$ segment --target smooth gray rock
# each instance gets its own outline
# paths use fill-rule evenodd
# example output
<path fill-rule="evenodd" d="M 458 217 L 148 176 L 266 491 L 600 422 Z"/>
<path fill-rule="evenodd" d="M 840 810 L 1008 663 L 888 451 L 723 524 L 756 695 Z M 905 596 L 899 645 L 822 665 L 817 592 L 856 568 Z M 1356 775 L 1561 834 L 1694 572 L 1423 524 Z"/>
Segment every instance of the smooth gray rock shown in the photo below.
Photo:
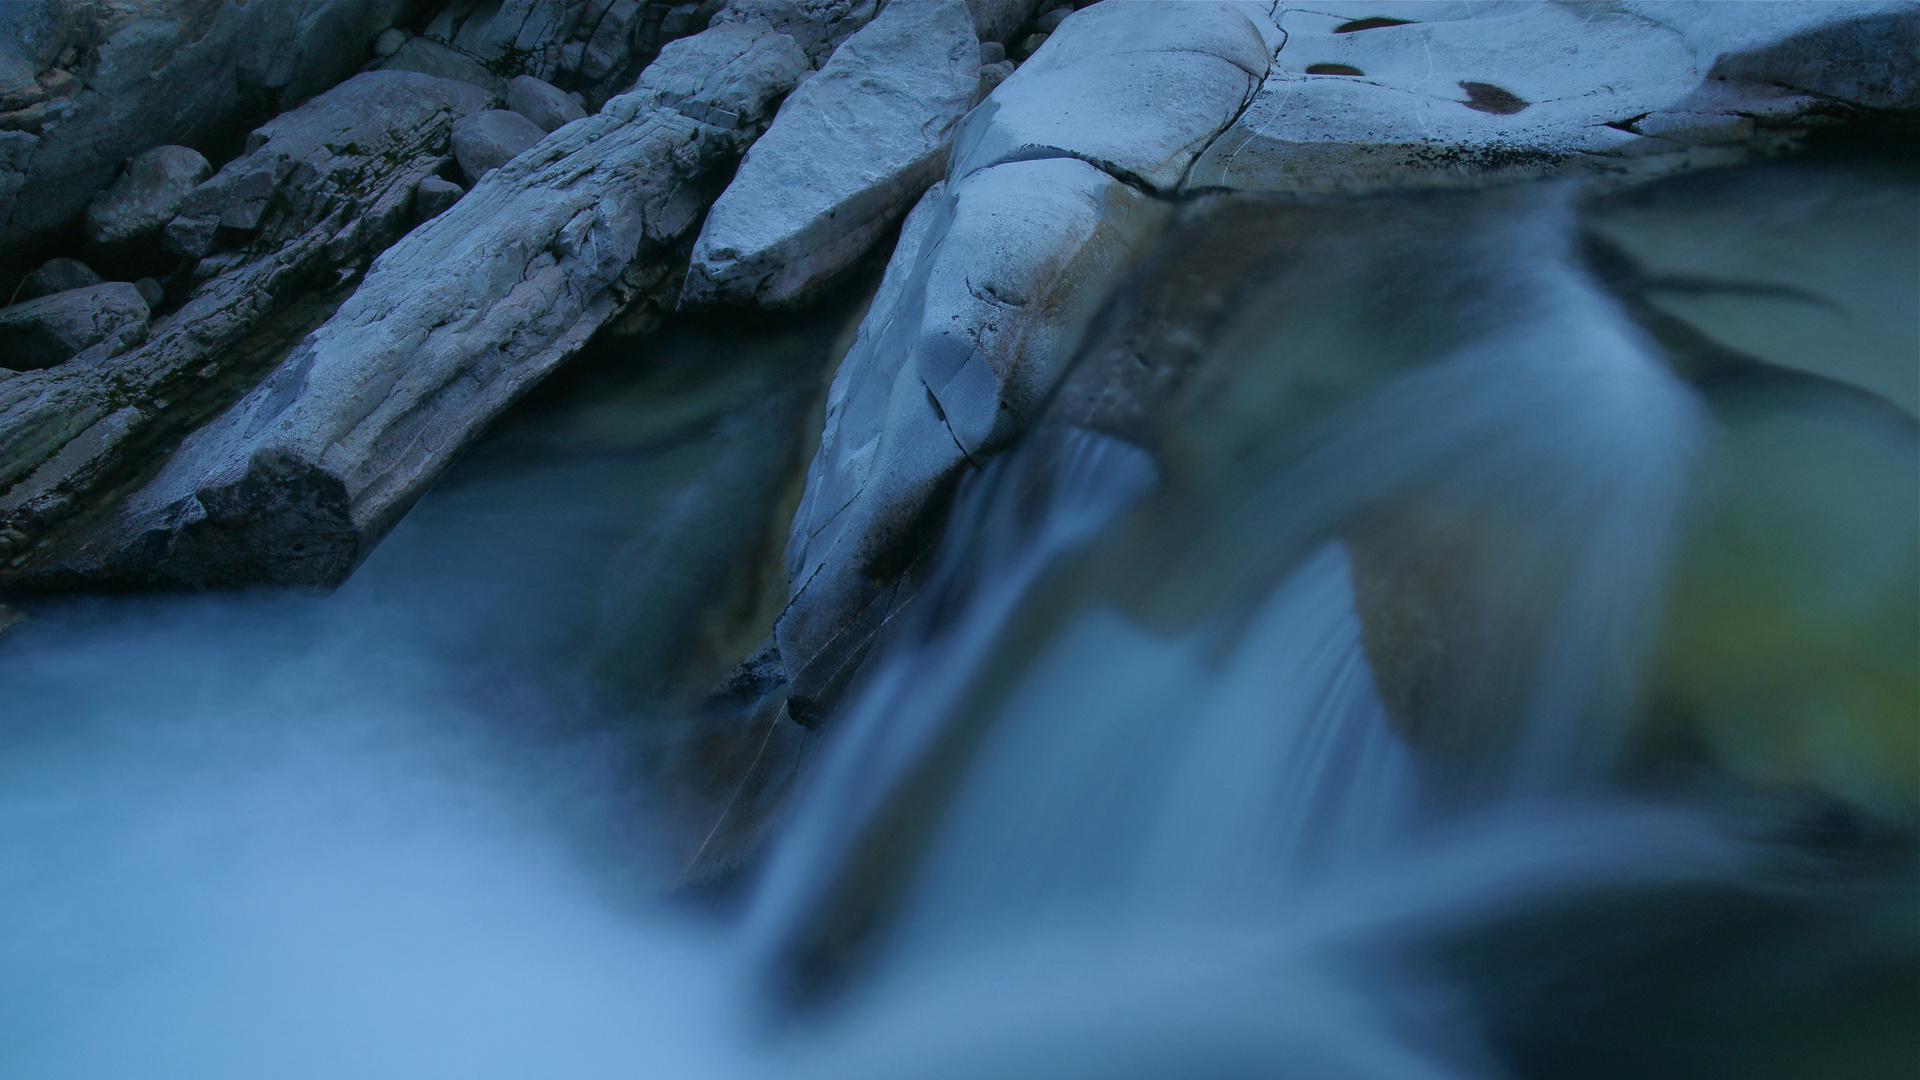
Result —
<path fill-rule="evenodd" d="M 18 42 L 51 95 L 44 125 L 26 134 L 38 140 L 25 160 L 11 159 L 0 137 L 0 245 L 34 245 L 80 220 L 92 195 L 110 185 L 125 160 L 156 145 L 177 144 L 206 149 L 232 139 L 265 114 L 295 107 L 353 73 L 365 58 L 368 39 L 375 30 L 412 16 L 420 0 L 290 0 L 274 3 L 19 5 Z M 64 54 L 74 66 L 66 81 L 49 81 Z"/>
<path fill-rule="evenodd" d="M 85 263 L 71 258 L 57 257 L 48 261 L 24 277 L 14 297 L 15 301 L 22 302 L 70 290 L 83 288 L 102 283 L 104 279 Z"/>
<path fill-rule="evenodd" d="M 90 506 L 101 490 L 126 481 L 144 442 L 168 431 L 177 437 L 207 416 L 181 403 L 213 400 L 235 378 L 253 379 L 287 344 L 254 336 L 290 302 L 355 272 L 412 225 L 415 185 L 447 164 L 448 135 L 455 117 L 491 104 L 484 90 L 415 73 L 377 71 L 359 75 L 254 132 L 254 147 L 195 190 L 185 209 L 199 219 L 176 218 L 174 225 L 203 221 L 216 244 L 202 254 L 190 292 L 178 308 L 155 322 L 145 343 L 110 359 L 28 372 L 0 382 L 0 580 L 15 578 L 46 552 L 36 548 L 61 519 Z M 251 229 L 217 229 L 221 220 L 254 221 Z M 320 319 L 331 302 L 310 303 Z"/>
<path fill-rule="evenodd" d="M 1170 209 L 1143 190 L 1176 188 L 1190 162 L 1229 124 L 1267 68 L 1271 34 L 1234 3 L 1094 5 L 1067 18 L 1045 46 L 966 118 L 955 141 L 948 178 L 910 214 L 881 288 L 831 389 L 826 424 L 786 551 L 791 599 L 775 628 L 796 716 L 821 714 L 836 699 L 874 639 L 918 586 L 914 575 L 961 472 L 1015 439 L 1060 377 L 1091 315 L 1143 244 L 1163 226 Z"/>
<path fill-rule="evenodd" d="M 16 371 L 39 369 L 63 363 L 94 346 L 106 345 L 102 358 L 114 355 L 145 339 L 150 312 L 147 304 L 132 284 L 114 282 L 67 290 L 0 309 L 0 365 Z"/>
<path fill-rule="evenodd" d="M 257 581 L 321 585 L 337 583 L 489 420 L 578 348 L 604 321 L 666 278 L 692 235 L 713 171 L 730 166 L 752 130 L 703 125 L 684 114 L 689 104 L 745 110 L 751 119 L 765 114 L 807 63 L 793 39 L 759 28 L 726 24 L 668 46 L 632 91 L 508 163 L 487 182 L 386 251 L 334 316 L 291 351 L 267 379 L 222 416 L 186 439 L 153 480 L 66 548 L 24 573 L 41 579 L 204 587 Z"/>
<path fill-rule="evenodd" d="M 1073 9 L 1069 6 L 1054 8 L 1041 14 L 1033 23 L 1035 32 L 1042 34 L 1052 34 L 1067 17 L 1073 13 Z"/>
<path fill-rule="evenodd" d="M 452 131 L 452 150 L 470 184 L 479 182 L 486 174 L 539 143 L 547 133 L 520 113 L 497 109 L 478 112 L 456 122 Z"/>
<path fill-rule="evenodd" d="M 396 55 L 405 44 L 409 37 L 406 31 L 397 27 L 390 27 L 377 34 L 370 49 L 376 57 L 387 58 Z"/>
<path fill-rule="evenodd" d="M 1766 131 L 1789 132 L 1838 103 L 1910 108 L 1920 101 L 1920 49 L 1898 43 L 1920 40 L 1920 5 L 1878 3 L 1648 3 L 1577 7 L 1565 5 L 1415 5 L 1400 16 L 1420 22 L 1337 34 L 1344 21 L 1379 13 L 1368 4 L 1282 4 L 1276 16 L 1288 35 L 1271 74 L 1244 113 L 1192 168 L 1185 188 L 1350 193 L 1409 187 L 1453 187 L 1587 170 L 1633 176 L 1744 161 L 1771 141 Z M 1362 71 L 1361 77 L 1308 73 L 1323 63 Z"/>
<path fill-rule="evenodd" d="M 798 715 L 830 706 L 879 629 L 915 587 L 909 572 L 932 539 L 918 523 L 939 517 L 961 472 L 1014 439 L 1055 385 L 1092 315 L 1137 251 L 1165 222 L 1170 208 L 1082 161 L 1059 157 L 999 165 L 931 189 L 909 216 L 881 287 L 831 387 L 822 437 L 790 535 L 787 557 L 791 599 L 775 628 Z"/>
<path fill-rule="evenodd" d="M 1077 156 L 1154 192 L 1177 189 L 1192 161 L 1233 121 L 1268 69 L 1267 39 L 1239 7 L 1220 1 L 1176 4 L 1100 3 L 1075 13 L 968 118 L 956 138 L 952 171 L 956 177 L 1001 162 L 1047 156 Z"/>
<path fill-rule="evenodd" d="M 421 180 L 416 187 L 414 208 L 416 217 L 422 221 L 438 216 L 457 202 L 465 192 L 460 186 L 437 176 L 430 176 Z"/>
<path fill-rule="evenodd" d="M 133 284 L 135 288 L 147 303 L 150 309 L 159 307 L 166 299 L 165 289 L 158 281 L 150 277 L 137 279 Z"/>
<path fill-rule="evenodd" d="M 571 121 L 582 118 L 586 115 L 584 108 L 565 93 L 550 84 L 531 76 L 521 75 L 512 79 L 507 83 L 506 100 L 509 109 L 531 121 L 545 132 L 550 132 Z"/>
<path fill-rule="evenodd" d="M 188 147 L 161 145 L 130 158 L 125 170 L 109 189 L 95 195 L 86 210 L 83 233 L 90 247 L 112 252 L 157 235 L 181 210 L 192 190 L 210 176 L 213 170 L 204 156 Z"/>
<path fill-rule="evenodd" d="M 893 5 L 837 49 L 828 63 L 789 96 L 769 130 L 748 152 L 731 184 L 715 203 L 694 246 L 682 302 L 697 305 L 725 302 L 784 308 L 804 303 L 835 275 L 856 260 L 942 172 L 953 127 L 969 106 L 978 81 L 978 45 L 968 10 L 960 0 L 927 0 Z"/>
<path fill-rule="evenodd" d="M 1006 54 L 1004 46 L 998 41 L 982 41 L 980 45 L 980 61 L 983 67 L 998 64 L 1006 60 Z"/>

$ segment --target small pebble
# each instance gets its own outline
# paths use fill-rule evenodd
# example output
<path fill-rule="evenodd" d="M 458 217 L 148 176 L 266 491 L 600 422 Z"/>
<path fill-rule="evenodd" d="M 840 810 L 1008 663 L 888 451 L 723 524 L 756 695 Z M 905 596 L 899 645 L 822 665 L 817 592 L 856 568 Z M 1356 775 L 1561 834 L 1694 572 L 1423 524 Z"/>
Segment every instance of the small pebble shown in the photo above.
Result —
<path fill-rule="evenodd" d="M 133 282 L 135 288 L 151 309 L 157 309 L 164 301 L 166 297 L 164 288 L 155 278 L 145 277 Z"/>
<path fill-rule="evenodd" d="M 980 60 L 983 67 L 1003 61 L 1006 57 L 1005 47 L 999 42 L 995 41 L 985 41 L 980 43 Z"/>
<path fill-rule="evenodd" d="M 1020 44 L 1020 51 L 1023 56 L 1030 56 L 1042 46 L 1047 39 L 1049 35 L 1045 33 L 1035 33 L 1024 39 Z"/>
<path fill-rule="evenodd" d="M 1041 34 L 1051 34 L 1073 12 L 1072 8 L 1063 6 L 1054 8 L 1038 17 L 1033 24 L 1036 31 Z"/>

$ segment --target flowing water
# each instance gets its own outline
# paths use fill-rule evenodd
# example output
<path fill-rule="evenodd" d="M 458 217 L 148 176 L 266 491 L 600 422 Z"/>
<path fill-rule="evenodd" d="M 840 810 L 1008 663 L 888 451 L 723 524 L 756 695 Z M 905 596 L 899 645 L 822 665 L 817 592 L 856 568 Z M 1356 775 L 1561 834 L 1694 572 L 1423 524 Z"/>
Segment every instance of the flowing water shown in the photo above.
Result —
<path fill-rule="evenodd" d="M 1752 235 L 1821 268 L 1863 258 L 1920 293 L 1918 186 L 1908 173 L 1812 166 L 1743 172 L 1586 207 L 1557 187 L 1353 204 L 1229 200 L 1190 207 L 1092 334 L 1074 373 L 1027 438 L 963 481 L 925 589 L 821 734 L 806 737 L 793 790 L 759 857 L 720 886 L 676 890 L 678 872 L 728 798 L 724 722 L 692 703 L 768 627 L 768 581 L 846 298 L 792 330 L 678 326 L 650 345 L 610 338 L 498 425 L 335 593 L 38 601 L 0 648 L 0 1077 L 1133 1077 L 1886 1076 L 1911 1057 L 1920 968 L 1912 825 L 1890 774 L 1825 745 L 1803 757 L 1742 738 L 1713 686 L 1670 674 L 1716 492 L 1752 487 L 1730 457 L 1776 399 L 1858 435 L 1859 454 L 1802 485 L 1850 509 L 1820 597 L 1896 595 L 1894 637 L 1913 619 L 1914 418 L 1882 356 L 1912 345 L 1882 321 L 1785 375 L 1722 343 L 1703 296 L 1830 315 L 1803 266 L 1790 292 L 1663 270 L 1657 239 L 1745 198 Z M 1843 678 L 1912 726 L 1917 705 L 1865 655 Z M 1863 207 L 1880 234 L 1823 263 L 1820 245 Z"/>

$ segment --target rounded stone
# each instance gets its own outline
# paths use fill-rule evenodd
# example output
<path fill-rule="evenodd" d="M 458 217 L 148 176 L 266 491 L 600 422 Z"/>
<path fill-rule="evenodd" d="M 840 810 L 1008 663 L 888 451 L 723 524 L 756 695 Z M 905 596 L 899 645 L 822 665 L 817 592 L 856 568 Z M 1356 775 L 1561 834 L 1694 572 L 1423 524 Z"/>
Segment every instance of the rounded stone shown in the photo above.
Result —
<path fill-rule="evenodd" d="M 371 46 L 373 54 L 382 58 L 388 58 L 397 54 L 405 43 L 409 36 L 404 29 L 393 27 L 385 30 L 375 37 Z"/>
<path fill-rule="evenodd" d="M 67 291 L 88 287 L 102 283 L 103 278 L 85 263 L 75 259 L 62 257 L 49 260 L 40 267 L 26 275 L 13 298 L 16 302 L 23 302 Z"/>
<path fill-rule="evenodd" d="M 111 188 L 94 196 L 85 214 L 85 236 L 89 243 L 109 247 L 157 233 L 179 213 L 191 191 L 213 172 L 205 156 L 184 146 L 158 146 L 134 156 Z"/>
<path fill-rule="evenodd" d="M 505 110 L 486 110 L 463 117 L 453 124 L 451 138 L 454 155 L 470 183 L 476 183 L 488 173 L 541 141 L 547 133 L 532 121 L 516 112 Z"/>

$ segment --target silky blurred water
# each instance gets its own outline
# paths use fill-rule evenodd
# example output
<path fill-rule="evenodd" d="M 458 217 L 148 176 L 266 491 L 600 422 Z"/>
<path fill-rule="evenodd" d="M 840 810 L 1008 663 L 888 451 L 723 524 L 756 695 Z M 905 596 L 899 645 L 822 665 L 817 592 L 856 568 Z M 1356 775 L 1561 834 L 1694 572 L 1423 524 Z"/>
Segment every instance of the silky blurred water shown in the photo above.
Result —
<path fill-rule="evenodd" d="M 1723 308 L 1794 301 L 1744 284 L 1690 307 L 1723 262 L 1662 269 L 1676 231 L 1703 227 L 1741 260 L 1724 208 L 1787 206 L 1753 234 L 1825 268 L 1833 225 L 1917 191 L 1909 177 L 1751 170 L 1596 205 L 1556 187 L 1353 204 L 1227 203 L 1191 206 L 1027 438 L 964 478 L 923 594 L 807 749 L 799 782 L 758 859 L 717 885 L 683 888 L 679 876 L 729 791 L 695 781 L 724 731 L 698 699 L 766 631 L 781 592 L 777 557 L 849 296 L 786 328 L 677 323 L 651 340 L 606 339 L 493 429 L 334 593 L 37 600 L 0 650 L 0 1077 L 1295 1077 L 1878 1076 L 1909 1055 L 1920 959 L 1912 833 L 1895 768 L 1840 750 L 1796 756 L 1790 739 L 1755 742 L 1719 688 L 1754 676 L 1727 658 L 1720 581 L 1800 581 L 1738 546 L 1696 547 L 1800 507 L 1742 469 L 1748 416 L 1846 448 L 1851 485 L 1795 478 L 1850 509 L 1838 539 L 1813 530 L 1822 598 L 1906 590 L 1912 523 L 1893 478 L 1920 479 L 1907 384 L 1885 367 L 1900 331 L 1878 324 L 1803 369 L 1720 342 Z M 1846 732 L 1907 717 L 1899 678 L 1863 659 L 1830 694 L 1830 664 L 1778 676 Z M 1224 233 L 1239 237 L 1221 322 L 1153 292 Z M 1084 404 L 1139 363 L 1162 372 L 1125 416 Z M 1908 632 L 1865 600 L 1833 601 L 1799 643 L 1867 610 L 1878 638 Z M 1104 341 L 1139 342 L 1146 311 L 1174 347 L 1102 369 Z M 1920 282 L 1897 242 L 1863 256 Z M 1835 278 L 1795 271 L 1810 295 Z"/>

